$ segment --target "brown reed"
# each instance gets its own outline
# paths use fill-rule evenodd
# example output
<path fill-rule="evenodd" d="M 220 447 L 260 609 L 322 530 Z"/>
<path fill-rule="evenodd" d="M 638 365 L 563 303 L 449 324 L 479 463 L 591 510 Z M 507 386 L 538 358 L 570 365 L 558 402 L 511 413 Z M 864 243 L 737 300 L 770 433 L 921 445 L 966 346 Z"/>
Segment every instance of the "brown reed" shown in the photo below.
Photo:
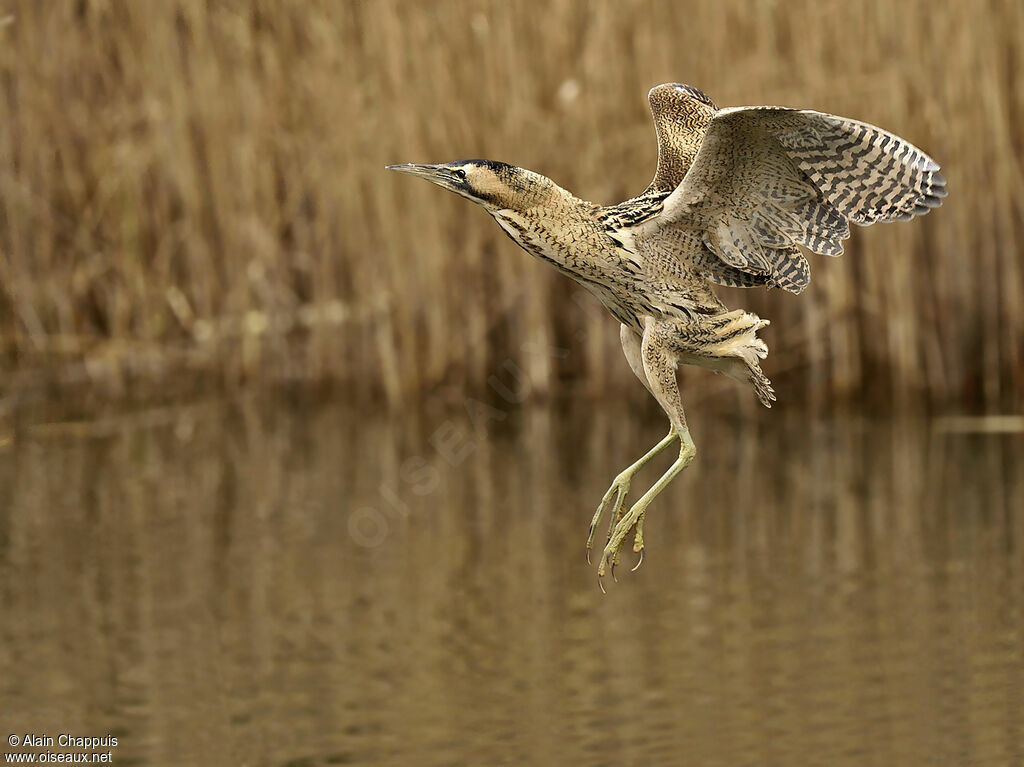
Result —
<path fill-rule="evenodd" d="M 766 367 L 788 401 L 852 400 L 887 408 L 922 402 L 936 407 L 1019 408 L 1024 404 L 1024 166 L 1023 5 L 1016 1 L 819 3 L 814 0 L 704 2 L 348 2 L 34 2 L 6 2 L 0 23 L 0 388 L 8 394 L 79 387 L 117 397 L 197 380 L 231 386 L 246 381 L 328 381 L 360 398 L 382 395 L 395 405 L 437 388 L 480 393 L 507 358 L 525 370 L 536 396 L 579 382 L 579 392 L 598 398 L 638 389 L 619 353 L 615 323 L 572 284 L 515 249 L 483 213 L 426 185 L 383 173 L 385 163 L 491 157 L 531 167 L 595 202 L 617 201 L 643 189 L 653 169 L 655 150 L 644 98 L 647 88 L 665 80 L 695 83 L 721 104 L 772 103 L 815 108 L 874 122 L 906 137 L 940 160 L 951 191 L 945 207 L 922 221 L 855 232 L 843 259 L 814 258 L 812 288 L 802 296 L 724 291 L 726 300 L 772 318 Z M 569 348 L 564 358 L 535 350 Z"/>

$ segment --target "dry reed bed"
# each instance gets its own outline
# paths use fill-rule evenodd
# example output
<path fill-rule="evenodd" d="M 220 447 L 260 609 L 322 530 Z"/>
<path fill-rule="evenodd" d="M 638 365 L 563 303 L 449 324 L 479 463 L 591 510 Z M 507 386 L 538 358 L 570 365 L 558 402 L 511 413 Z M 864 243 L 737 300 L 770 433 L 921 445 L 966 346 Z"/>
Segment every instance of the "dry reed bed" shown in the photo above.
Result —
<path fill-rule="evenodd" d="M 762 103 L 808 106 L 875 122 L 907 137 L 937 158 L 950 182 L 947 206 L 921 222 L 856 231 L 843 259 L 814 258 L 812 288 L 802 296 L 727 291 L 726 301 L 770 316 L 768 373 L 784 386 L 783 400 L 863 399 L 884 407 L 923 401 L 935 406 L 1020 407 L 1024 402 L 1024 278 L 1020 246 L 1022 236 L 1024 92 L 1020 77 L 1024 6 L 1010 0 L 964 5 L 951 2 L 821 4 L 810 0 L 707 3 L 514 3 L 284 2 L 38 3 L 8 2 L 0 31 L 0 78 L 5 108 L 0 128 L 0 384 L 7 393 L 73 385 L 118 395 L 196 377 L 229 385 L 250 380 L 329 380 L 364 398 L 381 393 L 396 404 L 440 386 L 480 392 L 506 358 L 526 369 L 534 393 L 545 394 L 572 380 L 597 398 L 636 388 L 619 354 L 615 324 L 572 284 L 513 248 L 483 213 L 422 183 L 382 173 L 384 163 L 492 156 L 540 170 L 585 198 L 613 202 L 644 188 L 654 165 L 654 145 L 643 95 L 652 84 L 675 79 L 699 85 L 721 104 Z M 532 351 L 546 346 L 572 349 L 564 358 Z"/>

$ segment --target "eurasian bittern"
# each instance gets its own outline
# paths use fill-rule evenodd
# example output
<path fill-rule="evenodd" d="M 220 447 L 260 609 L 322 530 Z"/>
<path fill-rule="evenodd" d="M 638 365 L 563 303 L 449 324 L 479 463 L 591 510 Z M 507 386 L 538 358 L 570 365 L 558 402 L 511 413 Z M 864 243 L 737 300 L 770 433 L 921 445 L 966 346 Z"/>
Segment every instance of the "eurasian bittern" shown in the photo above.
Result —
<path fill-rule="evenodd" d="M 670 428 L 665 438 L 615 478 L 593 516 L 587 543 L 588 559 L 596 528 L 607 508 L 612 507 L 608 536 L 598 568 L 599 579 L 618 562 L 622 541 L 634 531 L 634 551 L 643 556 L 645 515 L 650 502 L 693 460 L 696 450 L 685 420 L 676 374 L 678 364 L 698 365 L 751 384 L 765 408 L 776 398 L 757 361 L 768 353 L 756 331 L 769 322 L 742 310 L 729 311 L 712 291 L 712 285 L 777 287 L 799 294 L 809 283 L 809 266 L 799 246 L 824 255 L 840 256 L 850 223 L 861 225 L 914 218 L 940 205 L 947 191 L 937 163 L 911 144 L 870 124 L 813 111 L 764 106 L 720 109 L 700 90 L 681 84 L 663 84 L 649 91 L 649 101 L 657 132 L 659 155 L 655 177 L 643 194 L 613 206 L 600 206 L 577 198 L 544 176 L 515 166 L 487 160 L 469 160 L 439 165 L 393 165 L 388 168 L 421 177 L 482 205 L 517 244 L 591 291 L 621 324 L 620 338 L 629 366 L 669 416 Z M 672 466 L 627 511 L 625 504 L 633 474 L 678 439 L 681 451 Z"/>

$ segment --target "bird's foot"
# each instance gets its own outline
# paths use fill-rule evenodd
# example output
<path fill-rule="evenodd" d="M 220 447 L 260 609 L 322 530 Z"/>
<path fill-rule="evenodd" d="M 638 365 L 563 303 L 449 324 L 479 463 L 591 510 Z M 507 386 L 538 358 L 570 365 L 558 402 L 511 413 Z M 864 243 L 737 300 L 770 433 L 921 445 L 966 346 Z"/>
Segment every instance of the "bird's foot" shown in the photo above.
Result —
<path fill-rule="evenodd" d="M 586 547 L 588 565 L 591 561 L 590 556 L 597 527 L 606 510 L 611 507 L 612 511 L 610 521 L 608 534 L 610 539 L 615 525 L 621 520 L 625 512 L 625 503 L 630 487 L 633 471 L 627 470 L 618 475 L 603 497 L 594 515 L 591 523 Z"/>
<path fill-rule="evenodd" d="M 606 571 L 610 571 L 614 580 L 614 570 L 619 561 L 622 545 L 631 532 L 635 530 L 633 550 L 641 556 L 632 570 L 636 570 L 643 561 L 644 542 L 643 529 L 646 512 L 649 505 L 662 491 L 693 459 L 697 451 L 687 431 L 682 432 L 679 456 L 660 479 L 637 500 L 626 513 L 613 516 L 614 525 L 611 531 L 598 566 L 599 585 L 604 592 L 603 580 Z"/>
<path fill-rule="evenodd" d="M 615 581 L 615 568 L 620 561 L 623 544 L 631 531 L 636 530 L 633 549 L 641 556 L 632 569 L 635 571 L 643 561 L 643 537 L 642 530 L 643 520 L 649 500 L 644 498 L 634 504 L 627 513 L 621 515 L 615 523 L 602 554 L 598 567 L 599 582 L 603 591 L 603 579 L 607 571 Z"/>

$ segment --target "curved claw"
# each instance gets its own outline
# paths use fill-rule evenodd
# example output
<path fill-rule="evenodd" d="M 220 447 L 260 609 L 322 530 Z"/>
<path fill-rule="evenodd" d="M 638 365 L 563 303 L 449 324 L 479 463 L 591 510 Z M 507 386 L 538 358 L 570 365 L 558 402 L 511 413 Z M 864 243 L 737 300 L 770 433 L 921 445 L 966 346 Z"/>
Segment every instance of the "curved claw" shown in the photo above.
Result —
<path fill-rule="evenodd" d="M 615 568 L 617 563 L 614 559 L 611 564 L 611 569 L 610 567 L 612 579 L 616 583 L 618 583 L 617 578 L 615 574 Z"/>
<path fill-rule="evenodd" d="M 590 551 L 593 545 L 595 530 L 603 514 L 607 502 L 603 499 L 596 512 L 591 522 L 588 533 L 587 544 L 587 549 L 588 565 L 590 562 Z"/>
<path fill-rule="evenodd" d="M 642 564 L 644 560 L 644 549 L 640 549 L 639 554 L 639 558 L 635 565 L 631 568 L 631 572 L 635 572 Z"/>
<path fill-rule="evenodd" d="M 603 576 L 598 576 L 599 587 L 603 595 L 607 593 L 603 584 Z"/>

